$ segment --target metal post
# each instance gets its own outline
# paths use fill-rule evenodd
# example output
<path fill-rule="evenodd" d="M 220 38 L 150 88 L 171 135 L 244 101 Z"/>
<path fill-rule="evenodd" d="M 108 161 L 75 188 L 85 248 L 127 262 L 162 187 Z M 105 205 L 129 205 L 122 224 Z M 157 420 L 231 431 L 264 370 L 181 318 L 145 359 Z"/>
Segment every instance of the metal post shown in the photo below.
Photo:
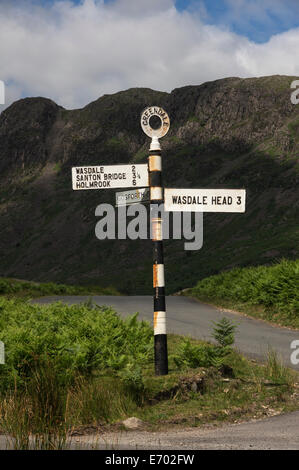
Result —
<path fill-rule="evenodd" d="M 149 153 L 148 163 L 150 198 L 150 213 L 153 247 L 153 276 L 154 298 L 154 342 L 155 364 L 155 371 L 156 375 L 164 375 L 168 374 L 168 361 L 167 346 L 166 323 L 165 288 L 164 273 L 163 244 L 162 224 L 162 220 L 157 212 L 157 217 L 153 217 L 153 204 L 158 205 L 164 203 L 164 197 L 162 183 L 162 171 L 161 148 L 158 139 L 166 135 L 170 126 L 169 116 L 164 109 L 158 106 L 152 106 L 145 109 L 141 116 L 141 127 L 145 134 L 152 138 Z M 161 125 L 152 127 L 153 119 Z"/>
<path fill-rule="evenodd" d="M 156 375 L 164 375 L 168 374 L 168 360 L 167 345 L 166 322 L 165 287 L 164 272 L 163 244 L 162 223 L 162 217 L 152 217 L 152 204 L 163 204 L 164 198 L 162 184 L 162 169 L 161 148 L 157 137 L 153 137 L 151 142 L 148 161 L 149 167 L 149 180 L 150 192 L 152 235 L 153 245 L 153 276 L 154 298 L 154 343 L 155 365 L 155 371 Z"/>

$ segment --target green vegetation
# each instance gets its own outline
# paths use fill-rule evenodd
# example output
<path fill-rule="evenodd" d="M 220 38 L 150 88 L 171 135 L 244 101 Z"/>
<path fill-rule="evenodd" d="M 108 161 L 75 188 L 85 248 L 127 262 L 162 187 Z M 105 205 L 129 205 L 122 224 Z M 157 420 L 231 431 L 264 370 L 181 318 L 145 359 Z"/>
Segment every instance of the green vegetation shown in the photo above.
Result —
<path fill-rule="evenodd" d="M 40 283 L 29 281 L 12 279 L 10 278 L 0 278 L 0 296 L 16 297 L 37 297 L 49 295 L 119 295 L 118 291 L 113 287 L 100 288 L 95 286 L 77 286 L 52 283 L 53 282 Z"/>
<path fill-rule="evenodd" d="M 44 306 L 35 305 L 21 299 L 8 299 L 3 296 L 0 300 L 0 337 L 5 345 L 5 363 L 0 368 L 0 428 L 15 439 L 14 447 L 20 449 L 36 448 L 41 449 L 57 449 L 65 447 L 67 434 L 71 426 L 99 419 L 105 423 L 124 414 L 139 402 L 138 392 L 142 383 L 141 367 L 150 362 L 153 350 L 152 330 L 146 322 L 137 322 L 137 314 L 125 320 L 121 320 L 114 310 L 108 307 L 96 307 L 91 302 L 70 307 L 59 302 Z"/>
<path fill-rule="evenodd" d="M 49 359 L 43 363 L 36 361 L 36 365 L 32 369 L 32 375 L 26 384 L 26 388 L 20 391 L 16 386 L 13 390 L 9 388 L 6 393 L 2 392 L 1 397 L 0 413 L 1 427 L 8 435 L 11 442 L 9 447 L 19 450 L 33 449 L 50 450 L 64 449 L 66 445 L 67 433 L 68 429 L 65 420 L 65 415 L 67 400 L 66 388 L 64 388 L 58 378 L 56 369 Z"/>
<path fill-rule="evenodd" d="M 18 449 L 56 449 L 67 448 L 72 429 L 92 425 L 100 429 L 104 425 L 119 429 L 121 420 L 133 415 L 142 419 L 148 429 L 178 424 L 197 425 L 207 422 L 234 421 L 255 416 L 262 416 L 298 408 L 294 393 L 298 378 L 296 373 L 285 368 L 271 351 L 266 365 L 259 365 L 244 358 L 233 349 L 235 325 L 224 318 L 214 326 L 213 333 L 216 345 L 169 334 L 169 376 L 155 376 L 153 364 L 153 329 L 145 322 L 137 322 L 137 314 L 123 321 L 110 307 L 95 307 L 92 303 L 70 306 L 59 303 L 43 306 L 31 304 L 20 299 L 9 300 L 2 297 L 0 301 L 0 338 L 6 345 L 6 364 L 0 366 L 0 430 L 16 440 L 10 445 Z"/>
<path fill-rule="evenodd" d="M 299 260 L 292 261 L 288 260 L 284 260 L 271 266 L 263 266 L 244 268 L 238 268 L 200 280 L 195 287 L 184 292 L 185 295 L 191 295 L 203 301 L 211 302 L 224 307 L 233 308 L 270 321 L 292 327 L 299 328 L 299 295 L 298 291 L 299 269 Z"/>
<path fill-rule="evenodd" d="M 173 144 L 178 145 L 182 145 L 183 141 L 182 143 L 182 138 L 181 140 L 178 136 L 174 135 L 174 136 L 169 137 L 169 141 Z"/>
<path fill-rule="evenodd" d="M 217 343 L 216 348 L 214 345 L 200 344 L 192 345 L 190 339 L 185 338 L 178 347 L 178 352 L 173 358 L 176 365 L 180 368 L 185 367 L 189 367 L 193 368 L 198 367 L 209 367 L 213 366 L 218 368 L 224 365 L 226 357 L 232 351 L 231 346 L 234 342 L 234 332 L 237 326 L 233 324 L 225 317 L 222 320 L 215 324 L 213 331 L 213 336 Z"/>
<path fill-rule="evenodd" d="M 111 156 L 115 156 L 121 154 L 127 154 L 127 150 L 126 141 L 122 138 L 112 137 L 106 141 L 104 145 L 105 151 L 107 151 Z"/>
<path fill-rule="evenodd" d="M 148 423 L 155 429 L 172 425 L 187 426 L 200 426 L 205 423 L 234 422 L 240 420 L 270 416 L 282 412 L 298 409 L 298 400 L 293 394 L 295 389 L 298 385 L 298 374 L 286 368 L 275 355 L 269 357 L 265 365 L 260 365 L 246 359 L 232 350 L 226 357 L 225 364 L 222 368 L 208 367 L 187 368 L 178 372 L 174 367 L 167 377 L 145 377 L 145 383 L 152 393 L 150 401 L 151 405 L 143 406 L 134 415 Z M 202 347 L 202 343 L 192 340 L 191 345 Z M 171 337 L 170 344 L 178 342 L 178 338 Z"/>
<path fill-rule="evenodd" d="M 200 122 L 199 118 L 197 116 L 193 115 L 191 116 L 189 116 L 188 121 L 191 122 Z"/>
<path fill-rule="evenodd" d="M 299 119 L 296 119 L 288 124 L 288 128 L 292 135 L 294 136 L 298 136 L 299 124 Z"/>
<path fill-rule="evenodd" d="M 123 321 L 111 308 L 93 306 L 92 303 L 68 306 L 60 302 L 42 306 L 20 300 L 0 298 L 0 339 L 4 342 L 7 353 L 6 363 L 0 369 L 0 390 L 5 390 L 15 386 L 24 388 L 38 357 L 38 362 L 43 364 L 49 359 L 55 362 L 55 367 L 60 381 L 64 384 L 71 382 L 76 374 L 90 375 L 95 370 L 110 369 L 117 371 L 137 365 L 141 366 L 148 361 L 152 352 L 152 330 L 146 322 L 137 322 L 136 315 Z"/>
<path fill-rule="evenodd" d="M 141 149 L 139 149 L 137 153 L 133 156 L 132 161 L 135 162 L 145 162 L 148 156 L 148 150 L 144 150 L 142 147 Z"/>
<path fill-rule="evenodd" d="M 61 162 L 57 162 L 54 167 L 54 170 L 57 174 L 61 172 L 62 165 Z"/>

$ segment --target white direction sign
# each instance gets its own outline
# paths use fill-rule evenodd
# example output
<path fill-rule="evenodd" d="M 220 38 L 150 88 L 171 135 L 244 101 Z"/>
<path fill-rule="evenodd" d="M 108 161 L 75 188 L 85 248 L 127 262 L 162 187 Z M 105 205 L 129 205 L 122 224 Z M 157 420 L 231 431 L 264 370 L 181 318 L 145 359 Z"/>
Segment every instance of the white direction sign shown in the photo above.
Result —
<path fill-rule="evenodd" d="M 113 188 L 140 187 L 149 186 L 148 168 L 148 164 L 139 164 L 135 165 L 118 165 L 92 166 L 72 167 L 72 186 L 73 190 L 104 189 Z"/>
<path fill-rule="evenodd" d="M 246 191 L 242 189 L 170 189 L 164 189 L 164 209 L 167 211 L 181 211 L 204 212 L 245 212 L 245 205 Z"/>
<path fill-rule="evenodd" d="M 134 204 L 138 203 L 147 202 L 150 200 L 150 193 L 149 188 L 141 188 L 139 189 L 121 192 L 117 192 L 116 195 L 116 206 L 121 206 Z"/>

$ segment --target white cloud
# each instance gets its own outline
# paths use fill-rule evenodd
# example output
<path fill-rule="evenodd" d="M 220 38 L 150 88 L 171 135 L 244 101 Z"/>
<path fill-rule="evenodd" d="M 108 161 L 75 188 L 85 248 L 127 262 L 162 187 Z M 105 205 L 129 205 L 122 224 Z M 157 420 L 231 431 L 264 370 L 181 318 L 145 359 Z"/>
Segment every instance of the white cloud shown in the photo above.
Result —
<path fill-rule="evenodd" d="M 273 74 L 299 75 L 298 49 L 299 45 L 299 28 L 273 37 L 266 44 L 256 44 L 227 30 L 204 24 L 198 15 L 187 12 L 178 12 L 174 6 L 174 0 L 117 0 L 105 5 L 103 1 L 86 0 L 75 7 L 71 2 L 63 1 L 57 2 L 51 7 L 32 6 L 29 2 L 0 2 L 0 78 L 6 82 L 8 104 L 22 95 L 29 96 L 45 96 L 68 108 L 80 107 L 106 93 L 112 93 L 132 87 L 148 87 L 165 91 L 181 86 L 200 83 L 228 76 L 259 76 Z"/>

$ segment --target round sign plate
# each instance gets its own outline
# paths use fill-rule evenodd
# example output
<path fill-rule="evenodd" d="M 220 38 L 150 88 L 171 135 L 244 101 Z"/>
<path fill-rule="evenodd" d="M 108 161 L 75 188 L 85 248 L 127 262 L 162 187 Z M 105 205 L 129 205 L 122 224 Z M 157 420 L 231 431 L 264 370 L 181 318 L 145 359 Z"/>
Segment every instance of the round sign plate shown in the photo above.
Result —
<path fill-rule="evenodd" d="M 160 138 L 166 135 L 169 129 L 170 125 L 170 120 L 168 115 L 164 109 L 160 107 L 156 106 L 152 106 L 147 108 L 142 112 L 141 119 L 141 126 L 144 133 L 150 137 L 155 137 Z M 156 129 L 152 128 L 150 122 L 152 117 L 156 116 L 160 119 L 161 123 L 160 127 Z"/>

